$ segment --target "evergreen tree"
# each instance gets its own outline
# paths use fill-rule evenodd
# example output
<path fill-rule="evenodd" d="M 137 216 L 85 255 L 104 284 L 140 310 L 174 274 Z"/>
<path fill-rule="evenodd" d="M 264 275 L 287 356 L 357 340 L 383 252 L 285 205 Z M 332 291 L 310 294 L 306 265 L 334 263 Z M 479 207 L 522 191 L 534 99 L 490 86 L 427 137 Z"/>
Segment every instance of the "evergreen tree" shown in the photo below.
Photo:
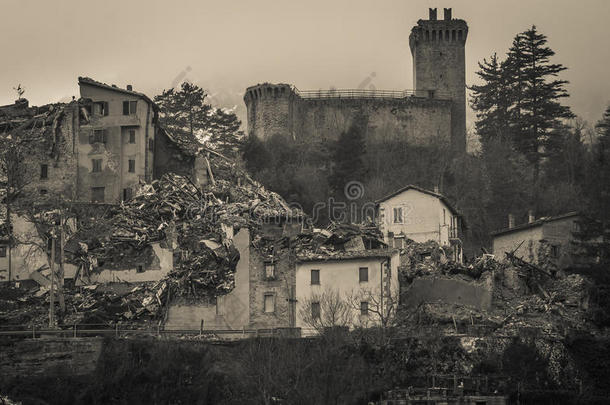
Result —
<path fill-rule="evenodd" d="M 483 63 L 479 62 L 479 71 L 475 73 L 483 80 L 483 85 L 474 85 L 470 87 L 473 94 L 471 98 L 471 106 L 476 113 L 477 119 L 475 126 L 477 132 L 480 137 L 483 148 L 492 139 L 497 139 L 504 141 L 509 139 L 510 118 L 509 113 L 509 109 L 511 105 L 511 100 L 509 95 L 510 89 L 510 84 L 506 62 L 500 62 L 494 52 L 489 61 L 484 58 Z"/>
<path fill-rule="evenodd" d="M 534 25 L 532 28 L 517 35 L 509 51 L 506 65 L 510 76 L 511 90 L 511 115 L 514 146 L 523 154 L 533 166 L 533 181 L 537 185 L 542 159 L 556 152 L 553 129 L 559 126 L 562 119 L 575 117 L 569 107 L 562 105 L 559 100 L 569 96 L 564 86 L 568 81 L 555 79 L 558 74 L 566 69 L 563 65 L 550 63 L 550 59 L 555 53 L 547 44 L 546 36 L 539 33 Z"/>
<path fill-rule="evenodd" d="M 159 108 L 160 123 L 175 134 L 186 136 L 201 143 L 208 141 L 212 147 L 223 153 L 234 155 L 237 151 L 243 134 L 239 130 L 241 123 L 235 114 L 219 108 L 215 109 L 206 101 L 207 93 L 197 85 L 187 82 L 183 82 L 179 90 L 173 89 L 165 90 L 153 99 Z"/>
<path fill-rule="evenodd" d="M 607 265 L 610 261 L 610 138 L 610 105 L 605 111 L 602 119 L 597 123 L 596 127 L 599 136 L 592 150 L 588 171 L 583 189 L 586 199 L 586 203 L 579 231 L 576 235 L 581 241 L 587 255 L 597 257 L 601 265 Z"/>
<path fill-rule="evenodd" d="M 241 147 L 242 157 L 245 162 L 246 169 L 251 173 L 255 175 L 271 165 L 271 156 L 264 143 L 258 138 L 255 135 L 251 134 L 245 140 Z"/>
<path fill-rule="evenodd" d="M 154 99 L 160 110 L 159 114 L 161 124 L 175 134 L 184 134 L 197 139 L 202 140 L 205 130 L 210 126 L 210 116 L 214 113 L 211 105 L 205 103 L 205 99 L 207 95 L 203 89 L 195 85 L 188 82 L 182 82 L 180 90 L 171 89 L 163 91 L 161 95 L 157 95 Z"/>

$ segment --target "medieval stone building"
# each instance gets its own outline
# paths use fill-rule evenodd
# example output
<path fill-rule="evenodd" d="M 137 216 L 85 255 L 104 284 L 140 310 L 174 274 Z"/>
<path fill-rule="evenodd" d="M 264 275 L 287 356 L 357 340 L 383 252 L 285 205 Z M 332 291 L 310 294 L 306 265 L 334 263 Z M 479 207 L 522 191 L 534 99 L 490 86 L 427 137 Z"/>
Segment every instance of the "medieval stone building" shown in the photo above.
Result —
<path fill-rule="evenodd" d="M 410 144 L 425 145 L 433 141 L 450 142 L 456 151 L 466 151 L 465 121 L 466 102 L 465 93 L 465 49 L 468 27 L 465 21 L 452 18 L 451 9 L 444 9 L 444 20 L 437 20 L 437 9 L 430 9 L 429 20 L 419 20 L 412 30 L 409 40 L 414 66 L 413 72 L 414 90 L 399 91 L 355 90 L 300 91 L 291 85 L 263 83 L 247 88 L 244 97 L 247 110 L 247 131 L 263 140 L 278 134 L 304 141 L 335 139 L 354 124 L 365 129 L 367 140 L 384 139 L 390 138 L 404 141 Z"/>

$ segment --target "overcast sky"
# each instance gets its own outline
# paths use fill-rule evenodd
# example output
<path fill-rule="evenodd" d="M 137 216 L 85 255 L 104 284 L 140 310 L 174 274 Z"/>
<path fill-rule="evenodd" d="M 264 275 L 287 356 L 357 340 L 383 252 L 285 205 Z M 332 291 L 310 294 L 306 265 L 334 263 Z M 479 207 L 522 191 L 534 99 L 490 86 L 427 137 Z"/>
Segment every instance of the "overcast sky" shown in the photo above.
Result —
<path fill-rule="evenodd" d="M 217 104 L 227 107 L 237 106 L 243 115 L 243 92 L 247 86 L 262 82 L 291 83 L 301 89 L 340 88 L 357 88 L 366 80 L 378 89 L 412 89 L 412 63 L 407 36 L 418 19 L 427 17 L 429 7 L 438 7 L 441 19 L 443 7 L 453 7 L 453 17 L 465 19 L 470 28 L 466 49 L 467 84 L 473 84 L 478 61 L 494 52 L 504 55 L 514 35 L 535 24 L 548 38 L 550 47 L 557 53 L 553 61 L 569 67 L 562 77 L 570 81 L 568 103 L 578 115 L 593 123 L 599 119 L 610 100 L 610 33 L 607 22 L 610 17 L 610 0 L 437 0 L 309 0 L 303 1 L 281 0 L 116 1 L 112 0 L 90 2 L 81 0 L 52 1 L 0 0 L 0 62 L 0 105 L 12 103 L 17 96 L 13 89 L 18 83 L 26 88 L 25 96 L 34 105 L 70 100 L 73 95 L 78 97 L 77 76 L 86 76 L 123 87 L 128 84 L 152 97 L 183 79 L 187 79 L 207 89 Z"/>

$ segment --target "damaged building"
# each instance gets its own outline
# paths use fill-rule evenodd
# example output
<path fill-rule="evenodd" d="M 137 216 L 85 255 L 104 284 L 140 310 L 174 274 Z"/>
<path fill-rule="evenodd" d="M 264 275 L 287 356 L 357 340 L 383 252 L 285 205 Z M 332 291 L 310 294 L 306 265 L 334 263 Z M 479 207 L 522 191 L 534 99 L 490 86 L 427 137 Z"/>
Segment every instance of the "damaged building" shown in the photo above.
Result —
<path fill-rule="evenodd" d="M 463 256 L 462 240 L 465 223 L 462 216 L 446 197 L 439 193 L 438 190 L 430 191 L 414 185 L 408 185 L 375 202 L 377 223 L 387 243 L 392 246 L 398 248 L 404 248 L 408 239 L 422 243 L 429 241 L 434 241 L 448 250 L 450 259 L 456 262 L 462 262 Z"/>

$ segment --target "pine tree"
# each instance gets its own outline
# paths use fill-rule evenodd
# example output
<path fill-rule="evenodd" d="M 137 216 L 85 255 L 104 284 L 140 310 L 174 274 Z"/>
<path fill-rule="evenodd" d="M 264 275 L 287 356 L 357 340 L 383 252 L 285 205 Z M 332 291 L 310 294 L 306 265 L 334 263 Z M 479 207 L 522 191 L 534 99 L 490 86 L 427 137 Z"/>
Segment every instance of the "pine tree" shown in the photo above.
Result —
<path fill-rule="evenodd" d="M 474 85 L 470 87 L 473 93 L 471 100 L 471 106 L 476 113 L 477 119 L 475 126 L 478 135 L 480 136 L 483 147 L 492 139 L 497 139 L 503 141 L 509 140 L 510 135 L 509 131 L 510 125 L 510 121 L 509 110 L 511 103 L 509 95 L 510 90 L 506 62 L 500 62 L 494 52 L 489 61 L 485 59 L 478 64 L 480 70 L 476 73 L 483 81 L 483 85 Z"/>
<path fill-rule="evenodd" d="M 155 103 L 159 106 L 161 123 L 174 134 L 186 136 L 201 143 L 208 141 L 211 146 L 220 152 L 233 155 L 237 152 L 243 134 L 238 131 L 241 123 L 235 114 L 219 108 L 214 108 L 206 102 L 207 94 L 203 89 L 196 85 L 188 82 L 183 82 L 179 90 L 173 89 L 165 90 L 159 95 L 154 98 Z"/>
<path fill-rule="evenodd" d="M 563 65 L 550 63 L 550 58 L 556 53 L 547 46 L 547 37 L 537 31 L 535 25 L 532 28 L 517 35 L 509 51 L 506 65 L 510 76 L 511 89 L 510 96 L 512 102 L 511 113 L 513 140 L 516 149 L 524 154 L 534 169 L 533 182 L 537 184 L 542 160 L 557 151 L 553 147 L 553 129 L 561 125 L 561 119 L 573 118 L 574 116 L 569 107 L 562 105 L 559 100 L 569 96 L 564 87 L 567 81 L 555 79 L 558 74 L 567 69 Z"/>
<path fill-rule="evenodd" d="M 583 217 L 580 223 L 580 230 L 576 236 L 582 241 L 582 245 L 589 256 L 597 257 L 600 264 L 607 265 L 610 261 L 610 132 L 610 105 L 605 111 L 602 119 L 597 123 L 596 128 L 599 136 L 592 150 L 588 171 L 583 189 L 585 194 L 586 202 L 583 212 Z"/>
<path fill-rule="evenodd" d="M 239 150 L 244 137 L 243 132 L 239 131 L 241 124 L 241 122 L 233 112 L 228 112 L 221 108 L 217 108 L 211 117 L 209 129 L 210 136 L 209 139 L 210 145 L 218 151 L 228 156 L 234 156 Z"/>
<path fill-rule="evenodd" d="M 179 91 L 173 88 L 168 90 L 164 90 L 161 95 L 155 96 L 154 101 L 159 106 L 160 112 L 160 120 L 162 124 L 173 133 L 189 135 L 192 138 L 197 138 L 201 140 L 205 131 L 210 124 L 210 117 L 213 113 L 211 105 L 205 103 L 205 99 L 207 95 L 203 89 L 195 85 L 188 82 L 183 82 Z"/>

